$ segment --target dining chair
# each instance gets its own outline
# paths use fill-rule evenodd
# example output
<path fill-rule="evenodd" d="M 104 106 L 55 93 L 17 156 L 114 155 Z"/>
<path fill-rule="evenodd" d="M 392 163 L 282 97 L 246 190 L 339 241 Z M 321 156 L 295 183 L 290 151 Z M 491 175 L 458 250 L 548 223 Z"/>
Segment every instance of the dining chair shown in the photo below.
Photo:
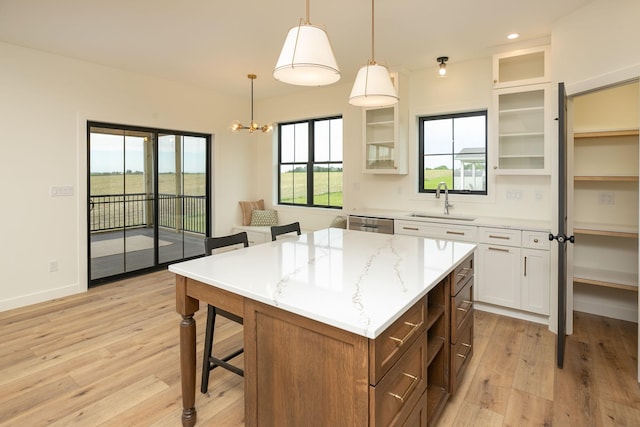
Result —
<path fill-rule="evenodd" d="M 201 393 L 207 393 L 209 377 L 210 371 L 219 366 L 239 375 L 244 377 L 244 370 L 227 362 L 243 353 L 244 349 L 241 348 L 225 356 L 219 358 L 212 355 L 213 351 L 214 334 L 216 317 L 219 315 L 242 325 L 243 323 L 243 318 L 214 306 L 209 303 L 208 307 L 206 327 L 201 386 Z M 247 232 L 239 232 L 241 233 L 218 237 L 207 237 L 204 242 L 206 255 L 211 255 L 215 249 L 228 248 L 235 246 L 249 247 Z"/>
<path fill-rule="evenodd" d="M 276 240 L 278 236 L 289 233 L 294 232 L 298 233 L 296 234 L 301 236 L 301 231 L 299 222 L 295 222 L 290 224 L 282 225 L 271 226 L 271 231 L 272 241 Z"/>

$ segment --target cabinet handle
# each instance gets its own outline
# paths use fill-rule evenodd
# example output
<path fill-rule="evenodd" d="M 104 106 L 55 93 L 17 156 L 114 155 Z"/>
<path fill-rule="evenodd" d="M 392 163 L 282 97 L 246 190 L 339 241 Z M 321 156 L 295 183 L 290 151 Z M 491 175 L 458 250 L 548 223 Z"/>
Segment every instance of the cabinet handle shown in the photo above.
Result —
<path fill-rule="evenodd" d="M 524 260 L 524 275 L 526 278 L 527 274 L 527 258 L 525 255 Z"/>
<path fill-rule="evenodd" d="M 463 304 L 468 305 L 468 306 L 472 305 L 472 301 L 467 300 L 463 300 L 462 303 Z M 466 312 L 469 310 L 461 307 L 457 307 L 458 312 L 459 311 Z"/>
<path fill-rule="evenodd" d="M 510 240 L 510 237 L 508 236 L 492 235 L 490 235 L 487 237 L 497 239 Z"/>
<path fill-rule="evenodd" d="M 471 349 L 472 347 L 471 345 L 467 343 L 461 342 L 460 344 L 465 347 Z M 457 353 L 456 355 L 461 358 L 464 359 L 466 359 L 467 355 L 465 354 Z"/>
<path fill-rule="evenodd" d="M 411 383 L 404 393 L 401 395 L 396 394 L 391 392 L 388 392 L 388 394 L 404 403 L 404 402 L 407 397 L 413 390 L 417 384 L 418 380 L 418 377 L 407 373 L 403 373 L 403 375 L 411 379 Z"/>
<path fill-rule="evenodd" d="M 534 243 L 538 243 L 539 241 L 539 239 L 538 238 L 534 238 L 533 242 L 534 240 Z"/>
<path fill-rule="evenodd" d="M 460 232 L 447 230 L 446 233 L 447 234 L 457 235 L 461 235 L 464 236 L 465 234 L 464 232 Z"/>
<path fill-rule="evenodd" d="M 489 247 L 488 249 L 494 251 L 507 252 L 507 253 L 511 251 L 508 249 L 499 248 L 493 247 Z"/>
<path fill-rule="evenodd" d="M 422 321 L 418 324 L 407 322 L 405 320 L 404 324 L 411 327 L 411 328 L 407 334 L 402 339 L 391 336 L 389 338 L 394 341 L 400 346 L 402 346 L 417 329 L 418 327 L 422 325 Z"/>
<path fill-rule="evenodd" d="M 419 231 L 419 228 L 413 227 L 409 227 L 403 226 L 403 229 L 406 230 L 415 231 Z"/>

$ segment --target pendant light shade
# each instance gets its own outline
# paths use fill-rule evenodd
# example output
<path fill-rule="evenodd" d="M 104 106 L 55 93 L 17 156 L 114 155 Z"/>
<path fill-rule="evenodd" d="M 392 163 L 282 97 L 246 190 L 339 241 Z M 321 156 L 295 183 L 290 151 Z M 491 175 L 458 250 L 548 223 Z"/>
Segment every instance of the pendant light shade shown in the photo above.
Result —
<path fill-rule="evenodd" d="M 309 0 L 307 0 L 306 5 L 307 14 L 306 21 L 300 20 L 299 25 L 290 29 L 288 33 L 273 73 L 274 78 L 285 83 L 304 86 L 322 86 L 337 82 L 340 78 L 340 73 L 326 31 L 318 26 L 312 25 L 309 21 Z"/>
<path fill-rule="evenodd" d="M 374 0 L 372 0 L 372 23 L 371 30 L 372 54 L 371 59 L 368 64 L 360 69 L 356 77 L 349 100 L 350 105 L 365 107 L 381 107 L 396 104 L 399 100 L 396 89 L 392 81 L 387 67 L 376 63 L 374 56 Z"/>
<path fill-rule="evenodd" d="M 302 24 L 290 29 L 286 38 L 275 68 L 273 74 L 277 80 L 291 84 L 305 86 L 320 86 L 335 83 L 340 79 L 340 73 L 326 32 L 322 28 L 308 24 Z"/>
<path fill-rule="evenodd" d="M 398 102 L 398 97 L 389 73 L 387 67 L 374 62 L 361 68 L 358 73 L 348 102 L 352 105 L 366 107 L 379 107 L 392 105 Z"/>

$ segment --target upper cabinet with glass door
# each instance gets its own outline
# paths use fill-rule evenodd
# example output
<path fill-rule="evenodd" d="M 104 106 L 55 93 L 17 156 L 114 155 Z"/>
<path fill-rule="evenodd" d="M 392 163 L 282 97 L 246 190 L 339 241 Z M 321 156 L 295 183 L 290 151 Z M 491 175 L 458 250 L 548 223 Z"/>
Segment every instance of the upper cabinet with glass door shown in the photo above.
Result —
<path fill-rule="evenodd" d="M 549 80 L 548 65 L 549 47 L 535 48 L 494 55 L 494 103 L 493 126 L 493 168 L 496 174 L 545 175 L 550 174 L 550 166 L 549 145 L 550 133 Z"/>
<path fill-rule="evenodd" d="M 502 53 L 494 55 L 493 60 L 493 80 L 494 88 L 500 88 L 533 84 L 545 83 L 550 81 L 550 66 L 549 62 L 550 52 L 549 46 L 531 48 Z"/>
<path fill-rule="evenodd" d="M 550 173 L 549 140 L 548 126 L 549 120 L 548 96 L 549 84 L 494 90 L 494 140 L 495 145 L 493 170 L 498 174 L 506 174 L 541 175 Z"/>
<path fill-rule="evenodd" d="M 397 74 L 392 72 L 392 79 L 400 96 L 400 102 L 394 105 L 386 107 L 363 108 L 363 172 L 379 174 L 407 174 L 408 170 L 406 123 L 407 111 L 405 93 L 400 93 Z"/>

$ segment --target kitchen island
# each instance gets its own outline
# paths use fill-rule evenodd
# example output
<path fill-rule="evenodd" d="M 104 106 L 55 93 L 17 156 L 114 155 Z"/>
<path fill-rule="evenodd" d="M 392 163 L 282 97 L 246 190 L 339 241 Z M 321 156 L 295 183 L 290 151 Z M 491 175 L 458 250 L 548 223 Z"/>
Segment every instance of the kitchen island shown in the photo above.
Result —
<path fill-rule="evenodd" d="M 425 425 L 430 405 L 441 406 L 448 396 L 451 372 L 449 355 L 451 314 L 450 307 L 455 282 L 472 283 L 474 244 L 397 235 L 385 235 L 338 229 L 327 229 L 285 240 L 267 243 L 172 265 L 169 269 L 176 274 L 176 307 L 181 316 L 180 335 L 183 406 L 183 426 L 193 426 L 196 420 L 195 401 L 196 332 L 193 314 L 199 309 L 199 301 L 210 303 L 244 318 L 245 378 L 245 422 L 246 426 L 267 425 L 346 425 L 353 426 L 415 423 Z M 432 380 L 440 380 L 436 393 L 429 393 L 432 366 L 437 373 Z M 471 355 L 471 343 L 468 348 L 462 360 Z"/>

